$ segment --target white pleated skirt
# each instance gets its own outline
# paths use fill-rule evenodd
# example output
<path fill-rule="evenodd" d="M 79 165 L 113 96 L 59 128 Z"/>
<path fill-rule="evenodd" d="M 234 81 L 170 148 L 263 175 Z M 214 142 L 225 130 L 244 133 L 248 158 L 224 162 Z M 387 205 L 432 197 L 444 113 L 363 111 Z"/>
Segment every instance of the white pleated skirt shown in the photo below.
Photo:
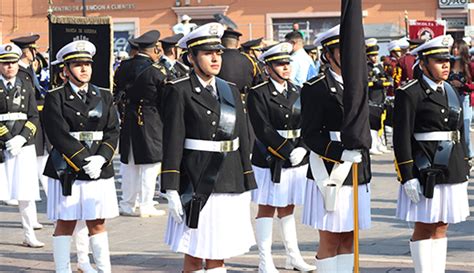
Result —
<path fill-rule="evenodd" d="M 165 236 L 165 241 L 170 247 L 172 251 L 186 254 L 203 259 L 212 259 L 219 260 L 226 259 L 247 253 L 255 243 L 255 239 L 251 222 L 250 204 L 251 198 L 250 192 L 246 192 L 241 194 L 211 194 L 200 214 L 198 228 L 196 229 L 190 229 L 185 225 L 184 221 L 180 224 L 176 223 L 171 216 L 168 217 L 167 230 Z"/>
<path fill-rule="evenodd" d="M 321 193 L 314 180 L 308 179 L 306 185 L 306 194 L 303 212 L 303 224 L 319 230 L 323 230 L 337 233 L 353 231 L 354 227 L 353 196 L 353 191 L 352 186 L 342 186 L 339 191 L 337 201 L 336 210 L 332 212 L 327 212 L 324 207 L 324 201 Z M 370 184 L 358 185 L 358 203 L 359 229 L 361 230 L 371 228 L 371 206 L 370 201 L 371 195 Z"/>
<path fill-rule="evenodd" d="M 8 152 L 4 150 L 5 162 L 0 165 L 0 177 L 0 200 L 18 200 L 23 201 L 40 200 L 39 183 L 37 169 L 36 151 L 34 145 L 30 145 L 22 147 L 17 156 L 13 156 Z"/>
<path fill-rule="evenodd" d="M 397 218 L 410 222 L 436 223 L 441 222 L 451 224 L 458 223 L 466 220 L 470 213 L 469 206 L 468 192 L 467 190 L 468 182 L 452 184 L 444 184 L 436 185 L 434 189 L 433 199 L 427 199 L 421 194 L 419 203 L 413 203 L 406 194 L 402 186 L 400 186 L 399 190 L 396 214 Z"/>
<path fill-rule="evenodd" d="M 262 168 L 252 165 L 258 188 L 252 191 L 252 201 L 257 204 L 262 205 L 267 205 L 275 207 L 285 207 L 289 205 L 302 205 L 304 202 L 306 183 L 307 177 L 306 179 L 308 164 L 294 168 L 288 168 L 282 169 L 280 183 L 275 183 L 271 181 L 271 172 L 269 168 Z"/>
<path fill-rule="evenodd" d="M 119 215 L 116 191 L 113 177 L 111 178 L 88 181 L 84 180 L 76 180 L 72 187 L 72 194 L 69 196 L 62 196 L 62 187 L 59 180 L 48 178 L 48 193 L 47 208 L 48 218 L 53 221 L 58 220 L 83 220 L 106 219 L 113 218 Z"/>

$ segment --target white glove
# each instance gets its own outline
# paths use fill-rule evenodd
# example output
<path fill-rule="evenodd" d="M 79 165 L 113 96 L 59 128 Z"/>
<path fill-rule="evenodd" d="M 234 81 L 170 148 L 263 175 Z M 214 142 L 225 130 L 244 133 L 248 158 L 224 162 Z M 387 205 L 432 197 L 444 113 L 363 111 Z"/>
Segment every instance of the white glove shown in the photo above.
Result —
<path fill-rule="evenodd" d="M 418 203 L 420 200 L 421 189 L 419 180 L 416 178 L 414 178 L 407 181 L 403 184 L 403 187 L 407 196 L 408 196 L 413 203 Z"/>
<path fill-rule="evenodd" d="M 307 153 L 307 150 L 302 147 L 297 147 L 291 151 L 289 159 L 291 163 L 292 166 L 295 166 L 301 163 Z"/>
<path fill-rule="evenodd" d="M 92 179 L 98 179 L 100 176 L 102 167 L 106 161 L 106 160 L 103 156 L 99 155 L 96 155 L 88 157 L 84 159 L 89 162 L 88 164 L 83 167 L 84 170 L 87 175 Z"/>
<path fill-rule="evenodd" d="M 359 163 L 362 162 L 362 155 L 360 151 L 356 150 L 344 150 L 342 154 L 341 159 L 342 161 L 346 161 L 355 163 Z"/>
<path fill-rule="evenodd" d="M 175 190 L 167 190 L 166 193 L 166 197 L 168 201 L 168 205 L 169 213 L 173 218 L 175 222 L 179 224 L 182 223 L 184 214 L 182 205 L 180 197 L 177 191 Z"/>
<path fill-rule="evenodd" d="M 12 156 L 14 156 L 18 155 L 20 151 L 23 146 L 27 141 L 23 136 L 19 135 L 17 135 L 5 143 L 5 148 L 6 146 L 7 151 L 9 151 Z"/>

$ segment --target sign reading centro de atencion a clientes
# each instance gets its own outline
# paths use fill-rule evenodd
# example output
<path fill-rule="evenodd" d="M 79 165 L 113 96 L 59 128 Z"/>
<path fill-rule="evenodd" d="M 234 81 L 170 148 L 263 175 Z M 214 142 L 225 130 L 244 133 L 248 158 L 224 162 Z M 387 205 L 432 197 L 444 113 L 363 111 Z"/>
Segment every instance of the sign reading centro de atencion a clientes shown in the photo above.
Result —
<path fill-rule="evenodd" d="M 130 10 L 135 9 L 135 4 L 95 4 L 91 5 L 86 5 L 86 11 L 95 11 L 126 10 Z M 82 5 L 71 5 L 69 6 L 52 6 L 53 13 L 54 12 L 73 12 L 82 11 Z"/>

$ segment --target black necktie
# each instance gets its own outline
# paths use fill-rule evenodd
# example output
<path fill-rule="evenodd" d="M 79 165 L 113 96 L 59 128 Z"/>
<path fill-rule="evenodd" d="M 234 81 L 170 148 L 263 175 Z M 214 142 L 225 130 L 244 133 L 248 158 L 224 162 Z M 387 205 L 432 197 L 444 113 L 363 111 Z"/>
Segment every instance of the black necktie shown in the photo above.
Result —
<path fill-rule="evenodd" d="M 436 90 L 438 92 L 443 95 L 444 95 L 444 89 L 440 86 L 438 86 Z"/>
<path fill-rule="evenodd" d="M 214 97 L 217 101 L 218 97 L 216 90 L 213 87 L 212 85 L 207 85 L 205 89 L 209 91 L 213 97 Z"/>
<path fill-rule="evenodd" d="M 288 90 L 286 89 L 284 89 L 282 93 L 282 95 L 286 97 L 287 99 L 288 97 Z"/>
<path fill-rule="evenodd" d="M 78 93 L 80 96 L 83 102 L 86 103 L 87 97 L 87 92 L 86 90 L 82 90 L 82 89 L 78 91 Z"/>
<path fill-rule="evenodd" d="M 11 91 L 13 87 L 12 83 L 11 82 L 7 82 L 7 85 L 6 86 L 8 91 Z"/>

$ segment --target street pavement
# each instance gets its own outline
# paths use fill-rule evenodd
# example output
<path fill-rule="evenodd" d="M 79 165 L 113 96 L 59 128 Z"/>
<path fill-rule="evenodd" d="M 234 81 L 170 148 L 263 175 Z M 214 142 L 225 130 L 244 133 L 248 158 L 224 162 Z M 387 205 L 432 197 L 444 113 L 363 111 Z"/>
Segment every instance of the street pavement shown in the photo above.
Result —
<path fill-rule="evenodd" d="M 374 157 L 372 162 L 373 178 L 371 185 L 372 195 L 372 229 L 360 231 L 360 272 L 413 272 L 408 241 L 411 233 L 412 225 L 395 218 L 396 202 L 399 186 L 395 174 L 392 154 Z M 111 258 L 114 272 L 181 272 L 182 254 L 172 253 L 163 242 L 167 217 L 148 218 L 120 217 L 107 221 L 110 242 Z M 42 191 L 42 201 L 38 202 L 38 218 L 45 228 L 36 232 L 38 238 L 47 244 L 43 249 L 32 249 L 21 246 L 22 232 L 18 207 L 0 205 L 0 272 L 54 272 L 54 266 L 52 252 L 52 242 L 53 224 L 46 218 L 46 199 Z M 474 272 L 474 217 L 470 216 L 466 222 L 450 226 L 448 234 L 449 244 L 446 272 L 455 273 Z M 299 245 L 303 256 L 308 263 L 315 263 L 314 255 L 318 245 L 318 232 L 300 223 L 302 208 L 298 207 L 296 211 Z M 255 245 L 249 253 L 225 261 L 230 272 L 257 272 L 258 253 Z M 284 270 L 285 259 L 284 248 L 277 225 L 274 225 L 274 236 L 273 253 L 276 266 L 283 272 L 293 272 Z M 474 215 L 474 185 L 471 181 L 468 189 L 471 215 Z M 166 209 L 166 201 L 158 197 L 158 208 Z M 121 196 L 120 187 L 121 177 L 117 175 L 117 195 Z M 72 263 L 74 271 L 76 268 L 76 258 L 73 246 Z M 256 215 L 256 206 L 252 205 L 252 214 Z"/>

